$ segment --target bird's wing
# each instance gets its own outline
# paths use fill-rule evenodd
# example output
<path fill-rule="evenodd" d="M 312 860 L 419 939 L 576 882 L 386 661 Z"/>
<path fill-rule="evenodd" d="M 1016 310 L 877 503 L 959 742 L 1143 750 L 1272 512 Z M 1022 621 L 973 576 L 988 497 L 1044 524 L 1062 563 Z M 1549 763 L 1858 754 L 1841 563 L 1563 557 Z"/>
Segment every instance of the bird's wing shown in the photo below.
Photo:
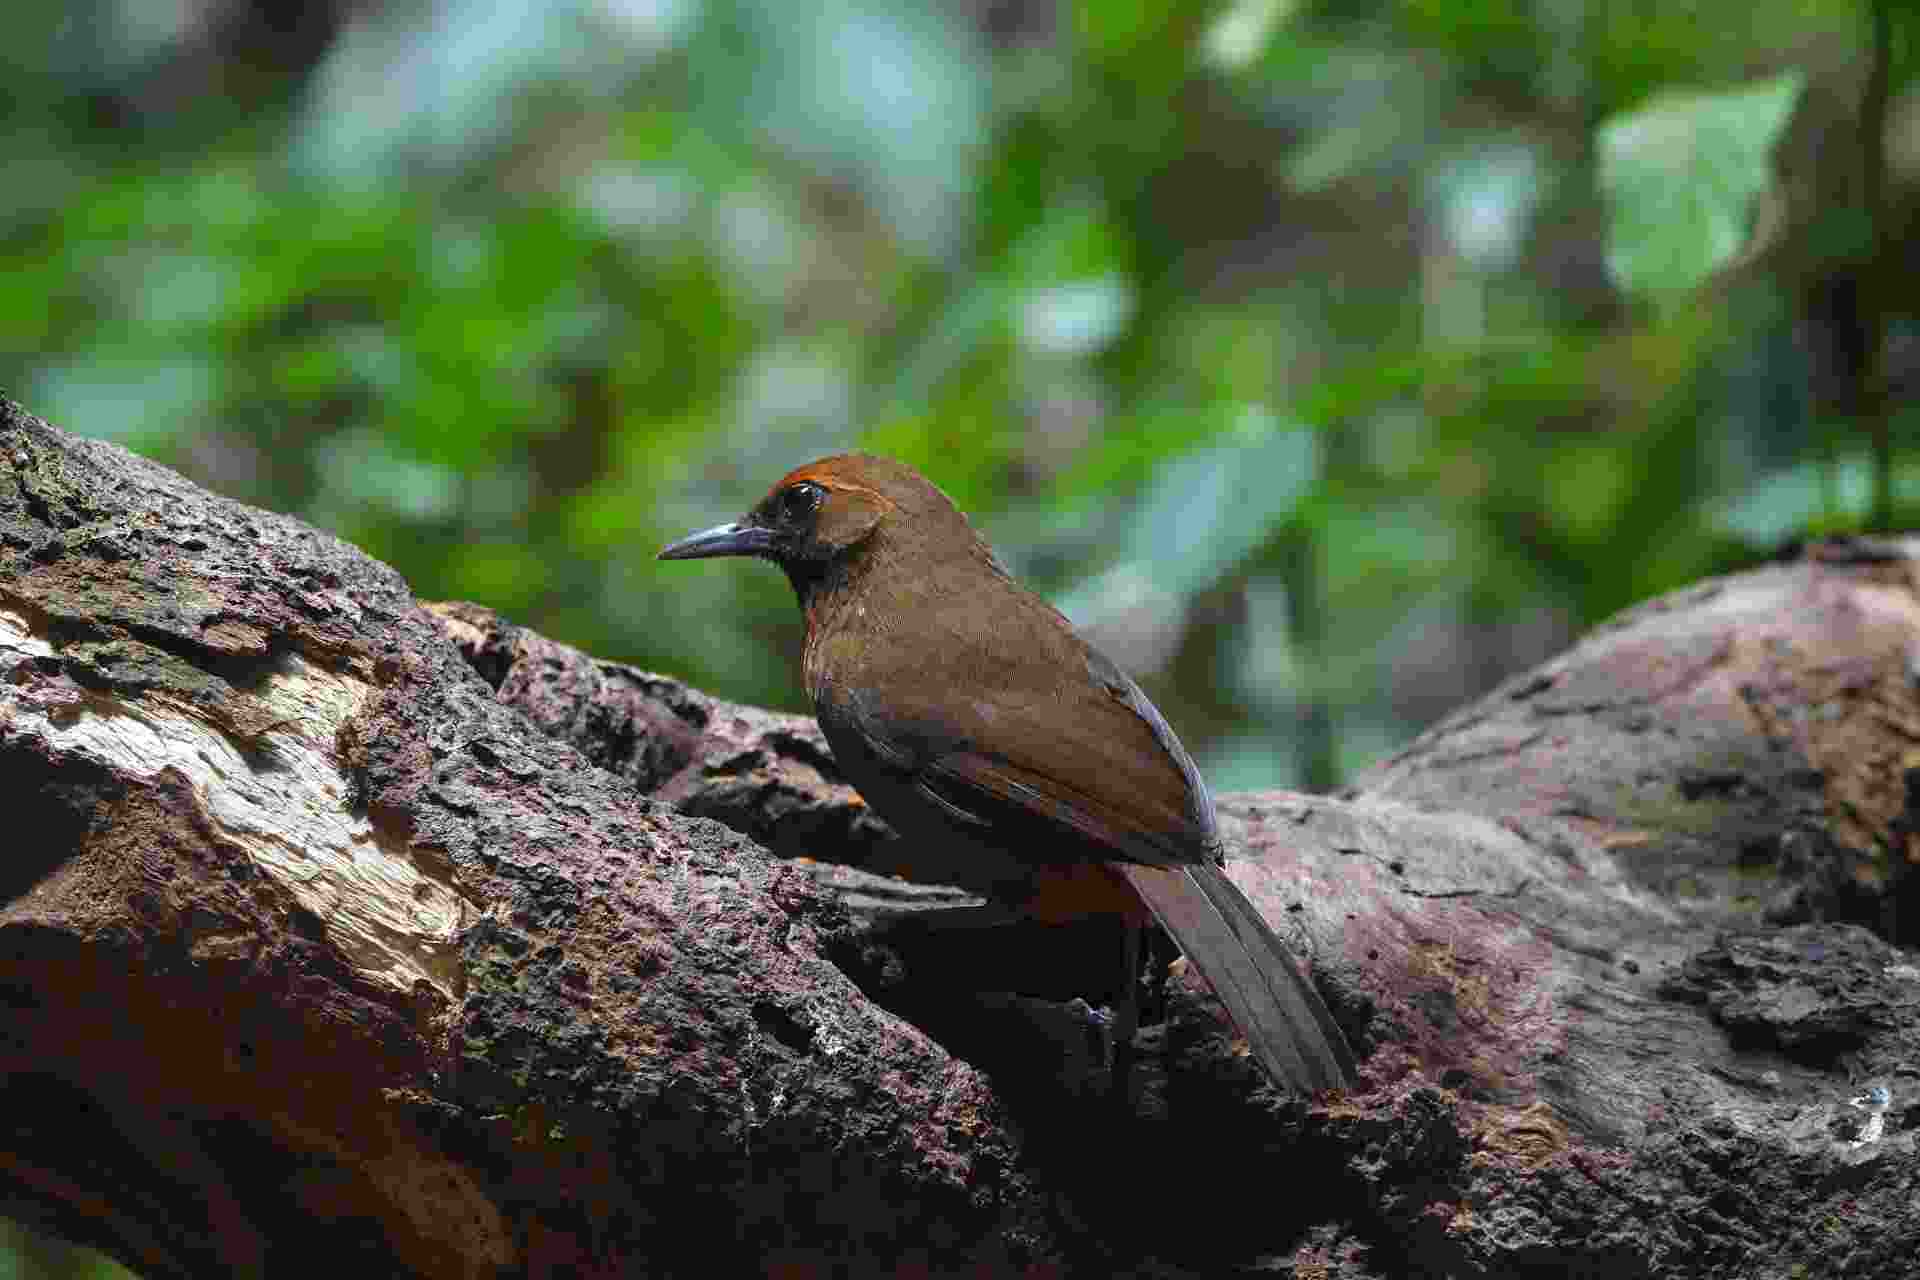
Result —
<path fill-rule="evenodd" d="M 1101 859 L 1118 858 L 1165 867 L 1192 860 L 1195 856 L 1151 818 L 1099 796 L 1077 791 L 1054 778 L 974 752 L 949 752 L 933 758 L 917 772 L 917 788 L 959 824 L 990 832 L 997 843 L 1034 850 L 1036 861 L 1065 861 L 1087 855 L 1080 852 L 1083 840 Z M 1081 839 L 1062 842 L 1068 834 Z"/>
<path fill-rule="evenodd" d="M 892 774 L 916 787 L 954 822 L 1013 848 L 1032 848 L 1044 862 L 1116 858 L 1161 866 L 1218 860 L 1219 846 L 1211 800 L 1191 759 L 1150 701 L 1115 665 L 1063 629 L 1044 634 L 1049 641 L 1070 640 L 1079 663 L 1018 665 L 1012 669 L 943 671 L 919 680 L 890 681 L 885 709 L 854 693 L 838 709 L 843 722 Z M 1042 686 L 1019 684 L 1022 673 L 1064 671 L 1067 677 Z"/>
<path fill-rule="evenodd" d="M 1264 1069 L 1276 1079 L 1307 1092 L 1349 1085 L 1355 1077 L 1354 1059 L 1328 1009 L 1282 941 L 1218 866 L 1219 842 L 1209 797 L 1188 756 L 1148 699 L 1112 665 L 1088 649 L 1090 678 L 1065 690 L 1037 691 L 977 680 L 898 682 L 891 688 L 885 715 L 853 713 L 851 723 L 867 750 L 896 780 L 913 786 L 954 824 L 1039 862 L 1098 861 L 1114 866 L 1219 994 Z"/>
<path fill-rule="evenodd" d="M 860 681 L 824 681 L 815 702 L 831 738 L 849 730 L 867 758 L 898 782 L 915 788 L 955 825 L 1036 862 L 1093 861 L 1115 866 L 1221 996 L 1264 1068 L 1277 1079 L 1308 1090 L 1344 1085 L 1354 1079 L 1354 1060 L 1325 1005 L 1277 935 L 1219 868 L 1221 848 L 1210 797 L 1190 757 L 1138 687 L 1042 604 L 1014 602 L 994 612 L 998 627 L 989 646 L 964 616 L 943 627 L 937 614 L 920 622 L 944 642 L 903 652 L 881 682 L 885 704 Z M 892 651 L 867 645 L 857 652 L 870 663 L 883 664 Z M 1005 653 L 1033 657 L 1034 661 L 1003 661 Z"/>

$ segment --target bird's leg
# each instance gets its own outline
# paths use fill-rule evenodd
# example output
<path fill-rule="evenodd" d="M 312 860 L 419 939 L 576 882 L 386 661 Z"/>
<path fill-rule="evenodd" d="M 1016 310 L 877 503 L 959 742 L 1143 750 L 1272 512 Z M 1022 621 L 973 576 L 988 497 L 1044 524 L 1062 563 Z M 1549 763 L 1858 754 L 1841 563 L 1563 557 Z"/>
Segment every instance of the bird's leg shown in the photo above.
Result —
<path fill-rule="evenodd" d="M 1135 1054 L 1134 1040 L 1139 1018 L 1139 1002 L 1138 989 L 1143 926 L 1130 917 L 1122 917 L 1122 985 L 1115 1002 L 1112 1026 L 1113 1052 L 1111 1075 L 1112 1098 L 1122 1107 L 1130 1107 L 1130 1079 Z"/>
<path fill-rule="evenodd" d="M 1165 1022 L 1168 1016 L 1168 985 L 1171 979 L 1170 959 L 1166 954 L 1166 936 L 1158 927 L 1143 927 L 1144 934 L 1142 950 L 1145 969 L 1143 981 L 1142 1018 L 1150 1024 Z"/>

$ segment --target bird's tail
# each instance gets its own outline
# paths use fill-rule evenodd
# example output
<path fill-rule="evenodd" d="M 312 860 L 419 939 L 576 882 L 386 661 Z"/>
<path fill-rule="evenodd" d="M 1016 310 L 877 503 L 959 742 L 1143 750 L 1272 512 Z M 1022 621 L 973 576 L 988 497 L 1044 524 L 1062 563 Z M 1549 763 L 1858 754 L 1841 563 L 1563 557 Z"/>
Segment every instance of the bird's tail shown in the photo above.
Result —
<path fill-rule="evenodd" d="M 1264 1070 L 1276 1080 L 1308 1093 L 1353 1084 L 1356 1078 L 1356 1062 L 1329 1010 L 1286 947 L 1242 892 L 1217 868 L 1209 864 L 1163 867 L 1127 862 L 1109 864 L 1129 881 L 1156 917 L 1221 998 Z"/>

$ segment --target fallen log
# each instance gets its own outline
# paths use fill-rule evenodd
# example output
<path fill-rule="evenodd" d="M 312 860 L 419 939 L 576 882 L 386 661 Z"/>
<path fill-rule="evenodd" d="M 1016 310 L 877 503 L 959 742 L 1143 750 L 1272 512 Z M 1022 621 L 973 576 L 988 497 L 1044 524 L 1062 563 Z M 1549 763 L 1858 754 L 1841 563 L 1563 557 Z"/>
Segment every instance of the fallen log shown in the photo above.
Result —
<path fill-rule="evenodd" d="M 1334 796 L 1263 793 L 1222 798 L 1234 878 L 1296 943 L 1364 1061 L 1361 1089 L 1309 1101 L 1270 1088 L 1201 984 L 1178 965 L 1139 1039 L 1137 1106 L 1122 1117 L 1104 1099 L 1106 1044 L 1084 1005 L 1112 958 L 1103 926 L 955 931 L 938 923 L 965 895 L 886 877 L 888 835 L 843 782 L 811 722 L 714 700 L 671 679 L 592 659 L 471 605 L 421 605 L 392 571 L 298 521 L 232 504 L 118 448 L 65 435 L 8 404 L 0 412 L 0 775 L 14 818 L 0 854 L 0 1210 L 107 1249 L 149 1278 L 360 1264 L 394 1275 L 1139 1273 L 1172 1276 L 1283 1268 L 1318 1275 L 1904 1275 L 1910 1270 L 1916 996 L 1912 766 L 1920 761 L 1920 601 L 1911 544 L 1842 544 L 1641 606 L 1444 722 Z"/>

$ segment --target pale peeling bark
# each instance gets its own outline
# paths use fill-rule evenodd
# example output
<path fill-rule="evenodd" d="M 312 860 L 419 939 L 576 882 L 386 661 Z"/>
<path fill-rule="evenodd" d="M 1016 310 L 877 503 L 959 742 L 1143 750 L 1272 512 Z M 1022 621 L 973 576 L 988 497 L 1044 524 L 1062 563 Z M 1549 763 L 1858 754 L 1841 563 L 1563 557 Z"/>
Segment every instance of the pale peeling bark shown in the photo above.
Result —
<path fill-rule="evenodd" d="M 337 737 L 373 696 L 373 686 L 287 653 L 250 690 L 255 712 L 266 726 L 242 744 L 189 703 L 153 691 L 127 698 L 57 684 L 39 697 L 29 683 L 6 702 L 8 735 L 14 747 L 30 745 L 46 758 L 94 768 L 126 780 L 150 784 L 168 771 L 184 782 L 214 836 L 238 849 L 259 872 L 324 924 L 327 939 L 362 981 L 404 995 L 423 982 L 451 1001 L 455 994 L 457 933 L 480 914 L 475 904 L 463 900 L 450 876 L 417 865 L 349 804 L 351 784 L 339 759 Z M 0 660 L 19 672 L 24 658 L 55 658 L 53 645 L 31 631 L 25 617 L 0 607 Z"/>
<path fill-rule="evenodd" d="M 1333 798 L 1274 793 L 1222 798 L 1233 877 L 1304 955 L 1364 1061 L 1361 1089 L 1310 1103 L 1269 1090 L 1192 974 L 1148 1006 L 1130 1114 L 1107 1105 L 1101 1034 L 1074 998 L 1105 999 L 1118 944 L 1106 927 L 931 927 L 964 894 L 880 877 L 888 835 L 841 780 L 811 721 L 723 703 L 666 678 L 595 660 L 468 605 L 416 606 L 393 573 L 295 522 L 228 504 L 118 450 L 65 437 L 8 406 L 0 420 L 0 781 L 16 834 L 0 841 L 0 1204 L 107 1247 L 151 1276 L 253 1274 L 317 1265 L 416 1275 L 963 1273 L 1442 1275 L 1906 1275 L 1911 1269 L 1920 965 L 1911 954 L 1920 591 L 1907 545 L 1854 545 L 1683 592 L 1632 612 L 1442 724 Z"/>

